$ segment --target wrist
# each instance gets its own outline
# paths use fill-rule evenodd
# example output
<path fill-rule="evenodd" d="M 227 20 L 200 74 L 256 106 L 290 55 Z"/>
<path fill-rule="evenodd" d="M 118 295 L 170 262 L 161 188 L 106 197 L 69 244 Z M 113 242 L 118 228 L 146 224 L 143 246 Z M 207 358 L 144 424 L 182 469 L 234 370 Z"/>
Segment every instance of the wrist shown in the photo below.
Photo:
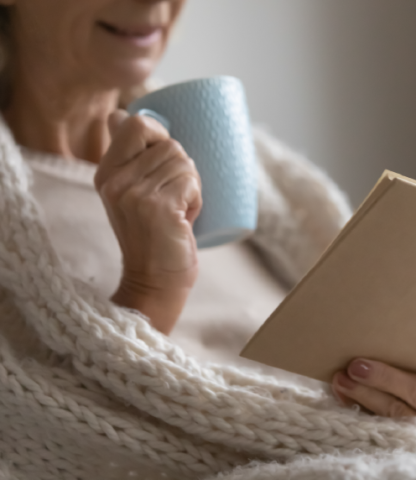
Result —
<path fill-rule="evenodd" d="M 113 295 L 111 300 L 118 305 L 137 310 L 149 318 L 153 327 L 165 334 L 168 335 L 174 326 L 180 315 L 183 309 L 190 292 L 191 288 L 187 287 L 169 288 L 157 288 L 144 285 L 138 282 L 123 278 L 117 290 Z"/>

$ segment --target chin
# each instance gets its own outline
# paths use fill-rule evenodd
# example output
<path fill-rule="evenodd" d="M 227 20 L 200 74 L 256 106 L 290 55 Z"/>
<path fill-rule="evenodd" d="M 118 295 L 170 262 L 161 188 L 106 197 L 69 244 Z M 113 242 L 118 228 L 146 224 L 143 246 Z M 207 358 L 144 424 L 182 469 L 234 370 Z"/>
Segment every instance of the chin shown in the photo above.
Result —
<path fill-rule="evenodd" d="M 104 77 L 104 82 L 107 88 L 117 88 L 124 89 L 133 87 L 143 83 L 148 78 L 151 76 L 157 64 L 154 60 L 148 59 L 141 59 L 140 61 L 114 65 L 105 69 L 102 77 Z"/>

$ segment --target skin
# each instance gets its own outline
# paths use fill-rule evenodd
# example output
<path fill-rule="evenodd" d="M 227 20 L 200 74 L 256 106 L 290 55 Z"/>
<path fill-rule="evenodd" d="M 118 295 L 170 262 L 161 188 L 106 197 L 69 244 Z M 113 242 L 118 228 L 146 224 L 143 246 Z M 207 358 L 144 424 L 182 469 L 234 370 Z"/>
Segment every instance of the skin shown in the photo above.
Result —
<path fill-rule="evenodd" d="M 77 157 L 99 164 L 95 182 L 122 250 L 124 267 L 119 287 L 112 298 L 115 303 L 137 309 L 149 316 L 154 327 L 167 334 L 176 322 L 197 276 L 198 264 L 192 225 L 202 206 L 200 180 L 193 163 L 181 146 L 170 138 L 168 132 L 153 119 L 135 117 L 129 118 L 125 112 L 117 109 L 122 91 L 141 84 L 151 74 L 164 50 L 172 28 L 185 0 L 0 0 L 0 5 L 12 7 L 13 61 L 12 69 L 13 89 L 9 105 L 2 113 L 19 143 L 33 149 L 60 154 L 70 161 Z M 399 370 L 382 363 L 364 359 L 356 359 L 344 371 L 336 374 L 332 385 L 335 396 L 345 405 L 358 404 L 376 414 L 395 417 L 416 415 L 416 375 Z M 160 26 L 158 40 L 149 46 L 140 48 L 109 33 L 100 22 L 126 29 L 145 25 Z"/>
<path fill-rule="evenodd" d="M 334 394 L 343 405 L 348 406 L 358 404 L 366 410 L 375 414 L 395 418 L 416 416 L 416 375 L 373 360 L 359 358 L 352 361 L 348 366 L 345 372 L 339 372 L 334 376 L 332 387 Z"/>
<path fill-rule="evenodd" d="M 12 7 L 13 64 L 12 77 L 13 90 L 9 105 L 3 113 L 19 143 L 33 149 L 61 154 L 68 159 L 81 158 L 99 164 L 95 183 L 121 247 L 123 258 L 123 272 L 119 287 L 111 299 L 118 304 L 139 310 L 150 318 L 154 327 L 168 334 L 178 318 L 197 276 L 198 264 L 192 225 L 202 206 L 199 176 L 192 161 L 178 143 L 169 138 L 168 132 L 152 119 L 130 118 L 117 108 L 122 91 L 141 84 L 151 74 L 164 50 L 174 23 L 185 0 L 1 0 L 1 4 Z M 146 46 L 139 46 L 103 28 L 102 22 L 123 30 L 136 30 L 159 26 L 157 40 Z"/>

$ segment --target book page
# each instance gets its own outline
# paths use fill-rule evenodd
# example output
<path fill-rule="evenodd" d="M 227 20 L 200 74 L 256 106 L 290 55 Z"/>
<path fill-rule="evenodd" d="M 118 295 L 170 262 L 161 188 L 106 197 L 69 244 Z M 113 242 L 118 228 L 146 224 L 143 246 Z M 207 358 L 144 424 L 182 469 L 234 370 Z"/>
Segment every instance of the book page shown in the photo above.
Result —
<path fill-rule="evenodd" d="M 345 367 L 350 360 L 358 356 L 381 360 L 405 369 L 416 370 L 416 182 L 390 172 L 386 172 L 353 217 L 326 251 L 316 265 L 294 289 L 257 332 L 240 354 L 244 357 L 310 377 L 329 382 L 336 371 Z"/>

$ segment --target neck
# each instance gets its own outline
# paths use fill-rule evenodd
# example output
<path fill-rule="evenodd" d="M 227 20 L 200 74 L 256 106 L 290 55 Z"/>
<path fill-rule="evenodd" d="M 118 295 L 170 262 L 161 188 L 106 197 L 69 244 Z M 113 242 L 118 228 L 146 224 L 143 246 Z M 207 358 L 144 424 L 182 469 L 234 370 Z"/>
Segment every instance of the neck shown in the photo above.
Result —
<path fill-rule="evenodd" d="M 120 94 L 118 90 L 97 89 L 97 85 L 88 85 L 84 79 L 67 81 L 58 81 L 49 77 L 36 78 L 36 73 L 32 70 L 31 72 L 17 71 L 13 77 L 13 89 L 9 103 L 3 112 L 5 118 L 19 144 L 32 149 L 59 154 L 69 159 L 80 158 L 97 164 L 108 147 L 110 142 L 110 137 L 107 125 L 108 115 L 117 108 Z"/>

